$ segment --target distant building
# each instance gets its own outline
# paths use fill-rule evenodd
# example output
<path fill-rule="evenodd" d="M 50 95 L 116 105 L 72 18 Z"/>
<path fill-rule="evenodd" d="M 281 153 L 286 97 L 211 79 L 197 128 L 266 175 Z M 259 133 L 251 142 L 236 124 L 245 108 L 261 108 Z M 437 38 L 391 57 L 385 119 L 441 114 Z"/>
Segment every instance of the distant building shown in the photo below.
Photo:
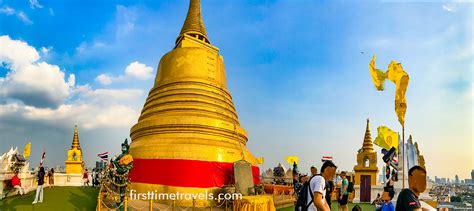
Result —
<path fill-rule="evenodd" d="M 471 183 L 474 181 L 474 168 L 471 172 L 471 181 L 470 179 Z"/>
<path fill-rule="evenodd" d="M 460 183 L 459 178 L 459 176 L 457 175 L 455 175 L 455 178 L 454 182 L 455 184 L 459 184 Z"/>
<path fill-rule="evenodd" d="M 447 184 L 447 179 L 445 178 L 441 178 L 440 184 Z"/>

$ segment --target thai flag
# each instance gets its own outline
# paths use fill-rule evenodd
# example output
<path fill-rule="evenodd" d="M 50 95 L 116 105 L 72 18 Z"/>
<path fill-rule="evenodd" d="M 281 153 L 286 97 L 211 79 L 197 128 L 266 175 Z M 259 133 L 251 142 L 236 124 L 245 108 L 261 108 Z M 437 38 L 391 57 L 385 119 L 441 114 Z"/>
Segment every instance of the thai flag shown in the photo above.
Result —
<path fill-rule="evenodd" d="M 323 156 L 321 160 L 322 162 L 331 161 L 333 160 L 333 157 L 331 156 Z"/>
<path fill-rule="evenodd" d="M 42 156 L 40 162 L 40 166 L 43 166 L 44 161 L 46 156 L 46 152 L 44 151 L 43 150 Z"/>
<path fill-rule="evenodd" d="M 96 155 L 102 159 L 102 160 L 107 161 L 108 161 L 108 152 L 106 152 Z"/>

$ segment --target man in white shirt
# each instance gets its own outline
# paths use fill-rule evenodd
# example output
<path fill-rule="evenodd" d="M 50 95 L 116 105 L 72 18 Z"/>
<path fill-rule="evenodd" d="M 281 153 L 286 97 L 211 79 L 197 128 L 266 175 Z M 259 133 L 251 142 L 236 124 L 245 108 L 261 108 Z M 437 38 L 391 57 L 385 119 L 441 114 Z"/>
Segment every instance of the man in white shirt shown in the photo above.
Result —
<path fill-rule="evenodd" d="M 326 191 L 325 185 L 327 180 L 332 180 L 335 174 L 337 167 L 332 161 L 326 161 L 321 168 L 321 174 L 313 177 L 310 181 L 308 196 L 308 204 L 312 204 L 308 207 L 308 211 L 330 211 L 330 208 L 325 199 Z"/>

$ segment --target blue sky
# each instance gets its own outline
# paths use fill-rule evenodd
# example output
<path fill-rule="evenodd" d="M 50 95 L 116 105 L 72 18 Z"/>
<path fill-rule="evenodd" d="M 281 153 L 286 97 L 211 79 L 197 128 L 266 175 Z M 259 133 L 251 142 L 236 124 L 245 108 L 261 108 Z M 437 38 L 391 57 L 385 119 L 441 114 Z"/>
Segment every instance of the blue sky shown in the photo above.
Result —
<path fill-rule="evenodd" d="M 393 110 L 394 86 L 390 84 L 385 92 L 375 92 L 367 67 L 372 55 L 377 54 L 377 66 L 384 70 L 392 59 L 401 62 L 411 78 L 407 94 L 406 132 L 413 135 L 425 157 L 430 175 L 466 178 L 474 167 L 473 124 L 473 3 L 440 2 L 370 1 L 232 1 L 202 0 L 202 12 L 208 36 L 212 44 L 218 47 L 225 60 L 228 84 L 242 125 L 249 134 L 248 146 L 255 155 L 266 157 L 265 168 L 284 162 L 285 155 L 299 155 L 302 169 L 307 169 L 312 165 L 320 166 L 320 158 L 324 155 L 333 155 L 341 169 L 351 170 L 356 162 L 356 152 L 362 145 L 366 117 L 371 119 L 372 138 L 375 138 L 377 125 L 386 125 L 397 131 L 401 130 Z M 22 148 L 30 139 L 33 143 L 32 162 L 38 162 L 42 148 L 47 149 L 49 165 L 63 165 L 72 137 L 73 125 L 78 122 L 82 146 L 89 166 L 96 159 L 95 155 L 104 151 L 117 152 L 119 143 L 128 136 L 130 127 L 135 123 L 148 92 L 152 85 L 159 59 L 171 49 L 184 21 L 188 5 L 187 1 L 22 1 L 0 0 L 0 35 L 5 46 L 0 48 L 0 153 L 12 146 Z M 25 76 L 30 69 L 41 73 L 38 78 Z"/>

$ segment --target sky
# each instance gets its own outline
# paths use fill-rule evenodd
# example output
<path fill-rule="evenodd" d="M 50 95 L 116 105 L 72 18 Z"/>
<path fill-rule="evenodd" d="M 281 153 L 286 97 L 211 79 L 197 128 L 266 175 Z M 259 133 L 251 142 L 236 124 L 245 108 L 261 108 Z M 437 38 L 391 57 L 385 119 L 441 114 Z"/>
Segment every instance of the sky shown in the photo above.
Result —
<path fill-rule="evenodd" d="M 265 157 L 264 170 L 281 163 L 286 166 L 285 155 L 298 155 L 302 172 L 308 172 L 311 165 L 320 166 L 322 155 L 332 155 L 339 169 L 351 171 L 356 162 L 356 151 L 362 147 L 367 118 L 370 118 L 372 138 L 376 138 L 378 126 L 385 125 L 396 131 L 402 132 L 394 111 L 394 85 L 387 83 L 385 92 L 376 91 L 369 74 L 368 65 L 373 54 L 377 55 L 376 66 L 385 70 L 392 59 L 400 62 L 411 78 L 407 93 L 406 136 L 412 135 L 425 158 L 429 176 L 469 178 L 474 165 L 473 124 L 474 4 L 464 2 L 390 1 L 342 1 L 276 0 L 258 1 L 202 0 L 202 13 L 208 37 L 213 45 L 218 47 L 225 60 L 228 85 L 243 128 L 247 130 L 249 139 L 247 146 L 254 155 Z M 47 150 L 46 166 L 63 165 L 72 141 L 74 124 L 78 124 L 80 140 L 87 166 L 93 166 L 99 153 L 107 151 L 118 155 L 121 141 L 129 137 L 130 129 L 136 122 L 154 79 L 160 58 L 172 49 L 184 21 L 188 5 L 188 1 L 92 1 L 0 0 L 0 153 L 6 152 L 10 147 L 18 147 L 21 152 L 25 144 L 32 141 L 31 166 L 38 165 L 41 152 Z M 379 168 L 383 167 L 380 152 Z"/>

